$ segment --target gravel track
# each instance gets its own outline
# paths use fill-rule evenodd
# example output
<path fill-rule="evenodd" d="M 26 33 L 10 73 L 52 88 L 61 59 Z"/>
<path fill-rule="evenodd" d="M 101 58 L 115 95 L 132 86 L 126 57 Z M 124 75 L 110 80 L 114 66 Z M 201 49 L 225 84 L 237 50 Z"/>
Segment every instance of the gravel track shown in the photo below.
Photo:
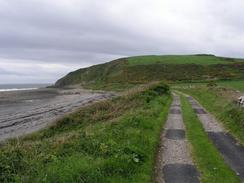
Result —
<path fill-rule="evenodd" d="M 185 128 L 182 117 L 181 110 L 180 100 L 179 96 L 174 96 L 174 99 L 170 109 L 167 121 L 165 127 L 164 131 L 161 136 L 161 140 L 157 159 L 155 182 L 160 183 L 199 183 L 199 174 L 197 170 L 193 164 L 190 153 L 189 146 L 188 142 L 185 137 Z"/>

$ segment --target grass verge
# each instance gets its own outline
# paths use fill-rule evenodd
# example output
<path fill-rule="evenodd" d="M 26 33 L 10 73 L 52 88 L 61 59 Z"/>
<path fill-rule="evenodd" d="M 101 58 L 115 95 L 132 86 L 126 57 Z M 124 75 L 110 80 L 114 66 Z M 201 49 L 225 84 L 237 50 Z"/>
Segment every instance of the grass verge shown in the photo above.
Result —
<path fill-rule="evenodd" d="M 187 137 L 190 142 L 192 146 L 192 152 L 193 158 L 201 174 L 201 181 L 204 183 L 215 183 L 219 182 L 224 183 L 236 183 L 240 182 L 239 178 L 235 174 L 225 163 L 223 159 L 217 150 L 208 138 L 208 137 L 203 128 L 201 123 L 194 112 L 190 104 L 184 96 L 181 96 L 182 107 L 183 113 L 183 117 L 186 127 Z"/>
<path fill-rule="evenodd" d="M 154 160 L 154 156 L 156 152 L 161 128 L 166 118 L 171 101 L 171 97 L 168 92 L 168 88 L 164 85 L 156 85 L 145 89 L 132 92 L 120 97 L 111 100 L 103 101 L 81 109 L 77 112 L 68 116 L 61 120 L 54 126 L 19 140 L 11 140 L 1 147 L 0 158 L 0 182 L 74 182 L 93 183 L 97 182 L 101 183 L 106 182 L 136 182 L 141 183 L 146 182 L 150 182 L 153 172 Z"/>

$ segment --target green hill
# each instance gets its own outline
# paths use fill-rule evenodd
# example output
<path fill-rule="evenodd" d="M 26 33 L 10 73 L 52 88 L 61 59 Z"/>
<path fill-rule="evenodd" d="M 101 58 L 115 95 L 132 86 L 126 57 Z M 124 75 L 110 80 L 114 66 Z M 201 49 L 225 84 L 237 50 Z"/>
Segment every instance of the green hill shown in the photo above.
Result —
<path fill-rule="evenodd" d="M 147 64 L 197 64 L 202 65 L 221 64 L 225 64 L 232 63 L 236 61 L 238 61 L 234 59 L 221 57 L 217 57 L 213 55 L 201 54 L 197 54 L 199 55 L 168 55 L 158 56 L 154 55 L 140 56 L 132 57 L 128 58 L 129 63 L 130 65 Z"/>
<path fill-rule="evenodd" d="M 174 55 L 154 56 L 154 55 L 123 58 L 102 64 L 92 66 L 87 68 L 83 68 L 70 73 L 56 82 L 55 87 L 64 87 L 70 85 L 79 85 L 90 88 L 103 88 L 105 85 L 122 84 L 126 85 L 131 84 L 146 83 L 152 81 L 164 80 L 170 82 L 183 82 L 207 80 L 221 80 L 240 79 L 244 79 L 244 59 L 238 59 L 222 57 L 218 57 L 213 55 L 201 54 L 196 55 Z"/>

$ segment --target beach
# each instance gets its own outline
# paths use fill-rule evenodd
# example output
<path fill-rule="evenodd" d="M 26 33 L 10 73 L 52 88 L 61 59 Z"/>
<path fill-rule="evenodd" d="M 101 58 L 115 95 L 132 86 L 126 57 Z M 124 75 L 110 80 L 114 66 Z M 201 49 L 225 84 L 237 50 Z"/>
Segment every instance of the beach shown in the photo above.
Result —
<path fill-rule="evenodd" d="M 97 101 L 106 99 L 111 98 L 115 94 L 107 92 L 95 92 L 87 90 L 81 89 L 68 89 L 46 88 L 32 90 L 28 90 L 10 91 L 0 92 L 0 141 L 10 138 L 17 137 L 34 132 L 41 129 L 51 125 L 58 119 L 65 115 L 74 111 L 81 107 Z"/>

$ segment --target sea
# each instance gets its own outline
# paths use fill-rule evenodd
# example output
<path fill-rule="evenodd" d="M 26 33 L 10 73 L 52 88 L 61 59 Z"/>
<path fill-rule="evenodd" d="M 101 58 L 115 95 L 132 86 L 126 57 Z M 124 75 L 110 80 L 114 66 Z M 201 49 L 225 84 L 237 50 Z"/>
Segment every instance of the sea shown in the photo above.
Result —
<path fill-rule="evenodd" d="M 44 88 L 51 85 L 52 84 L 0 84 L 0 92 L 9 91 L 27 90 L 33 90 L 41 88 Z"/>

